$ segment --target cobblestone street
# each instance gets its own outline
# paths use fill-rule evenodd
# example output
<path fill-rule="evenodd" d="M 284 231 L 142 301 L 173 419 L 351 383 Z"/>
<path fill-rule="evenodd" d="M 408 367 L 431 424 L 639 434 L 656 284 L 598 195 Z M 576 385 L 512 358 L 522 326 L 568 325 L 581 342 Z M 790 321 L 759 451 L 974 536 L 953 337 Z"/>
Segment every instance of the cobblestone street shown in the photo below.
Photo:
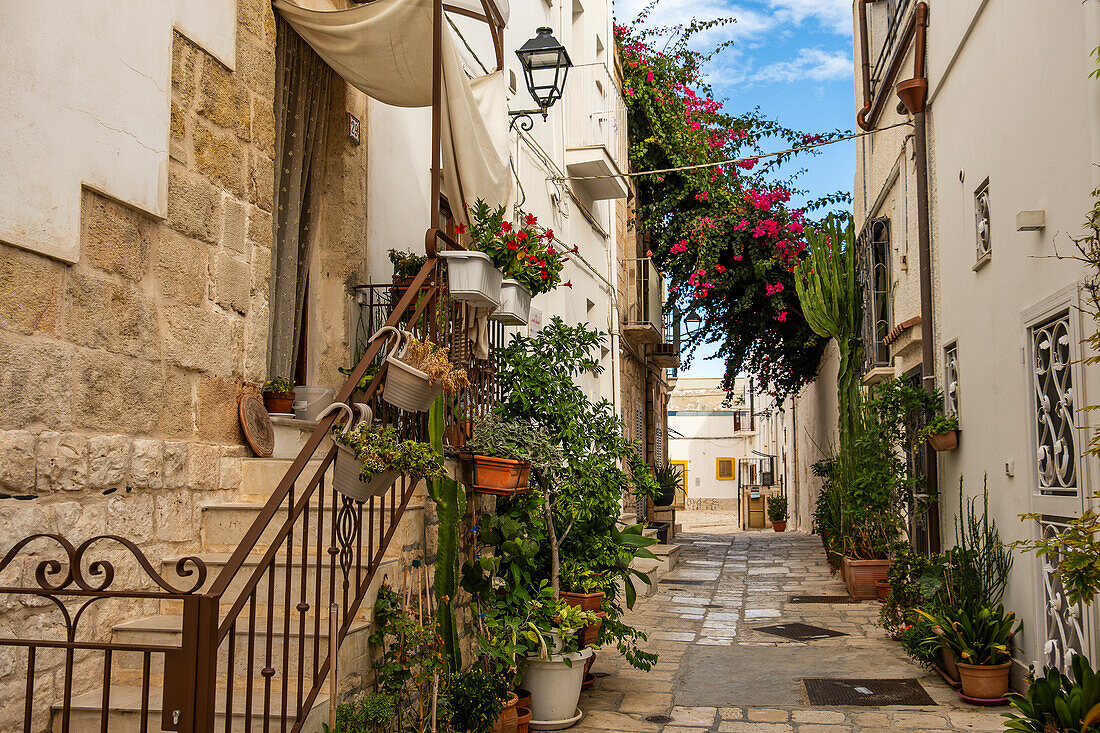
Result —
<path fill-rule="evenodd" d="M 678 565 L 659 582 L 657 593 L 639 601 L 629 619 L 650 634 L 649 648 L 661 653 L 661 660 L 649 674 L 632 669 L 613 650 L 600 651 L 593 670 L 598 677 L 593 688 L 583 693 L 580 706 L 587 714 L 573 731 L 661 731 L 665 733 L 843 733 L 893 730 L 936 731 L 993 731 L 1002 729 L 1001 709 L 982 709 L 967 705 L 936 675 L 911 662 L 877 624 L 879 604 L 873 601 L 845 604 L 791 604 L 790 595 L 847 595 L 841 580 L 830 577 L 818 537 L 792 533 L 736 532 L 732 525 L 702 525 L 689 515 L 684 522 L 697 522 L 675 540 L 681 547 Z M 922 706 L 810 706 L 802 682 L 802 678 L 917 678 L 936 704 Z M 763 625 L 802 622 L 840 632 L 846 635 L 805 642 L 790 641 L 756 630 Z"/>

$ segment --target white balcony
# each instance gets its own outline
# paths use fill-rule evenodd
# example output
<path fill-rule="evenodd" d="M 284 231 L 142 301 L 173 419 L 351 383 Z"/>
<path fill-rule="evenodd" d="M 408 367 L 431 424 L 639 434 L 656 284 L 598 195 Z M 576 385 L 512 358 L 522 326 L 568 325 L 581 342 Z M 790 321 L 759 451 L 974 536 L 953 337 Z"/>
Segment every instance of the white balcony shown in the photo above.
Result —
<path fill-rule="evenodd" d="M 566 136 L 566 168 L 570 176 L 586 177 L 593 176 L 598 178 L 574 181 L 574 185 L 583 189 L 592 200 L 625 198 L 628 194 L 626 180 L 618 176 L 628 169 L 628 153 L 626 108 L 614 78 L 605 65 L 597 63 L 578 66 L 571 69 L 566 84 L 564 99 L 567 123 Z"/>

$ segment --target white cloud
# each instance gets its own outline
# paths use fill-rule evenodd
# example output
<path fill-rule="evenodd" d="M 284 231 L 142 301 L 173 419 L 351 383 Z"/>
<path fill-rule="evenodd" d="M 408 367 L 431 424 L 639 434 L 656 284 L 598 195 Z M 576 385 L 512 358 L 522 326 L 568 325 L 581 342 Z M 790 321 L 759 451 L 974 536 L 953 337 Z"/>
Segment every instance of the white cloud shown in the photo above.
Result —
<path fill-rule="evenodd" d="M 816 81 L 831 81 L 851 78 L 853 74 L 853 63 L 851 57 L 843 51 L 829 51 L 814 48 L 810 49 L 801 49 L 795 59 L 773 63 L 761 68 L 749 76 L 752 82 L 791 82 L 807 80 Z"/>
<path fill-rule="evenodd" d="M 809 18 L 815 19 L 826 29 L 842 35 L 850 35 L 853 27 L 852 6 L 850 0 L 767 0 L 770 6 L 796 24 L 800 24 Z"/>

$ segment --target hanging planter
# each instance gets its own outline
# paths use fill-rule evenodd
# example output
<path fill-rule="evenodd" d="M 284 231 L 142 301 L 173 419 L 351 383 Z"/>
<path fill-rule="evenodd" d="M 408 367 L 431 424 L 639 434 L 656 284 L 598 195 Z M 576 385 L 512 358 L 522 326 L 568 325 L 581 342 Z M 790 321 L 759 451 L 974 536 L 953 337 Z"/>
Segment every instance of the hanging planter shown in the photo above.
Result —
<path fill-rule="evenodd" d="M 932 448 L 937 452 L 945 452 L 953 450 L 958 447 L 958 431 L 952 430 L 948 432 L 937 434 L 929 434 L 928 441 Z"/>
<path fill-rule="evenodd" d="M 919 438 L 921 442 L 927 441 L 936 452 L 946 452 L 956 449 L 958 445 L 958 437 L 959 421 L 957 415 L 950 414 L 939 416 L 929 422 L 919 433 Z"/>
<path fill-rule="evenodd" d="M 428 341 L 420 342 L 409 332 L 386 326 L 377 331 L 372 337 L 372 341 L 383 334 L 395 336 L 395 344 L 386 359 L 387 369 L 382 395 L 386 402 L 400 409 L 412 412 L 426 412 L 445 389 L 452 391 L 469 385 L 465 370 L 450 364 L 447 350 Z"/>
<path fill-rule="evenodd" d="M 402 475 L 407 476 L 415 483 L 424 478 L 436 478 L 444 475 L 441 458 L 428 444 L 401 440 L 395 428 L 373 424 L 371 408 L 361 403 L 356 404 L 360 420 L 355 421 L 352 409 L 345 403 L 333 403 L 321 413 L 320 418 L 335 410 L 344 411 L 347 417 L 343 430 L 334 436 L 337 452 L 333 469 L 333 489 L 355 501 L 364 502 L 373 497 L 384 495 Z"/>
<path fill-rule="evenodd" d="M 529 322 L 530 310 L 532 296 L 531 291 L 515 280 L 509 279 L 503 279 L 501 287 L 501 304 L 490 316 L 490 320 L 498 321 L 506 325 L 514 325 L 518 326 L 525 325 Z"/>
<path fill-rule="evenodd" d="M 501 304 L 501 288 L 503 277 L 501 273 L 494 265 L 492 258 L 483 252 L 475 251 L 452 250 L 439 252 L 439 256 L 445 259 L 448 264 L 447 274 L 448 290 L 451 298 L 456 301 L 463 302 L 475 307 L 496 308 Z"/>

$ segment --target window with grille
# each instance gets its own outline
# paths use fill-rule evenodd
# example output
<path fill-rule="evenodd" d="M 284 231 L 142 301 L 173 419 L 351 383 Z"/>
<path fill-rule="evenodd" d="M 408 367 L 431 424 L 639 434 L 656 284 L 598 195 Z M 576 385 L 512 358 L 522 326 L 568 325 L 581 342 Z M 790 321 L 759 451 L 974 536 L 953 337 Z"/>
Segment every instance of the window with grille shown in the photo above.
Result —
<path fill-rule="evenodd" d="M 989 182 L 987 178 L 975 193 L 975 212 L 976 258 L 979 263 L 983 262 L 990 258 L 992 253 L 990 207 Z"/>
<path fill-rule="evenodd" d="M 1031 355 L 1035 453 L 1039 493 L 1048 495 L 1075 496 L 1078 491 L 1077 458 L 1079 454 L 1074 417 L 1076 396 L 1072 366 L 1073 362 L 1074 340 L 1071 334 L 1070 311 L 1066 310 L 1055 316 L 1039 322 L 1029 328 Z"/>
<path fill-rule="evenodd" d="M 863 298 L 863 334 L 865 370 L 890 364 L 889 345 L 884 342 L 891 330 L 890 297 L 890 244 L 889 221 L 886 217 L 867 220 L 860 233 L 857 243 L 857 251 Z"/>
<path fill-rule="evenodd" d="M 730 457 L 717 458 L 716 474 L 717 480 L 735 480 L 735 459 Z"/>
<path fill-rule="evenodd" d="M 959 415 L 959 388 L 958 365 L 958 353 L 957 344 L 953 342 L 945 347 L 944 362 L 944 386 L 945 414 L 950 415 Z"/>

